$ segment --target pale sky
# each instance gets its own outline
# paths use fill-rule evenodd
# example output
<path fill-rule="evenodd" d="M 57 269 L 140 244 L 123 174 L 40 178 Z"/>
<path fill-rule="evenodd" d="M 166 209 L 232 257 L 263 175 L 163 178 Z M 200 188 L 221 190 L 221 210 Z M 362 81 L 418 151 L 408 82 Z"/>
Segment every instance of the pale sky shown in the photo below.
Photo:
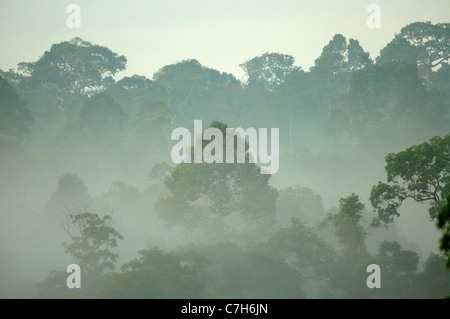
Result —
<path fill-rule="evenodd" d="M 36 61 L 52 44 L 69 40 L 76 36 L 93 43 L 108 47 L 113 51 L 128 58 L 127 70 L 118 74 L 116 80 L 126 75 L 139 74 L 150 78 L 160 67 L 187 59 L 197 59 L 202 65 L 233 74 L 242 80 L 243 73 L 238 64 L 266 52 L 277 52 L 294 56 L 297 65 L 307 71 L 335 33 L 341 33 L 347 38 L 356 38 L 373 59 L 403 26 L 416 21 L 450 22 L 450 0 L 374 0 L 370 1 L 360 0 L 307 0 L 146 0 L 0 0 L 0 69 L 5 70 L 16 67 L 17 63 Z M 81 29 L 68 29 L 66 7 L 73 2 L 81 7 Z M 381 7 L 381 29 L 371 29 L 366 26 L 367 16 L 366 8 L 373 3 Z"/>

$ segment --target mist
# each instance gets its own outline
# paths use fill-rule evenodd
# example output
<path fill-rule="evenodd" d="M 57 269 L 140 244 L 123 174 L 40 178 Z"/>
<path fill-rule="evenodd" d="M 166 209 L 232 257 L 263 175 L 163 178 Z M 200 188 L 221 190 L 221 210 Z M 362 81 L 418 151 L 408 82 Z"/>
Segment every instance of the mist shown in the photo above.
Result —
<path fill-rule="evenodd" d="M 365 42 L 336 32 L 323 45 L 310 68 L 302 68 L 291 54 L 266 50 L 235 65 L 243 75 L 220 71 L 191 56 L 160 65 L 152 75 L 144 64 L 141 73 L 123 75 L 135 62 L 112 46 L 76 36 L 49 45 L 37 58 L 19 62 L 14 68 L 0 70 L 0 298 L 273 298 L 277 299 L 324 298 L 443 298 L 450 295 L 449 251 L 442 244 L 448 228 L 437 226 L 450 202 L 450 108 L 449 25 L 444 20 L 436 23 L 417 21 L 403 25 L 381 48 L 379 55 L 370 54 L 361 43 Z M 274 174 L 261 174 L 261 167 L 268 163 L 252 163 L 248 137 L 235 137 L 245 145 L 244 163 L 240 163 L 235 151 L 232 164 L 226 156 L 225 137 L 229 128 L 268 130 L 266 150 L 279 164 Z M 174 161 L 170 154 L 177 141 L 170 136 L 177 128 L 189 131 L 194 141 L 194 120 L 215 135 L 197 145 L 201 152 L 206 149 L 221 162 Z M 82 289 L 70 289 L 66 284 L 69 264 L 80 265 Z M 379 264 L 383 285 L 380 289 L 367 287 L 368 265 Z M 185 153 L 194 156 L 194 143 L 187 143 Z M 271 139 L 270 128 L 279 129 L 279 137 Z M 421 33 L 427 34 L 428 42 L 421 41 Z"/>

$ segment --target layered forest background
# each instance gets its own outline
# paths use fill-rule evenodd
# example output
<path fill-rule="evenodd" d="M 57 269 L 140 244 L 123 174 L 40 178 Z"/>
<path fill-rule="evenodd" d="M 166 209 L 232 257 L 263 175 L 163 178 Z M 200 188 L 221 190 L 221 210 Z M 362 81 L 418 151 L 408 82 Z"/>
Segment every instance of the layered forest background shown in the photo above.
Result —
<path fill-rule="evenodd" d="M 37 61 L 20 63 L 15 70 L 0 70 L 0 219 L 0 297 L 85 298 L 442 298 L 450 294 L 450 271 L 446 269 L 450 247 L 450 216 L 447 199 L 450 193 L 450 25 L 419 22 L 405 26 L 381 51 L 374 61 L 356 40 L 336 33 L 308 71 L 296 65 L 292 55 L 266 52 L 240 64 L 246 75 L 245 80 L 210 68 L 192 58 L 164 66 L 150 78 L 140 75 L 117 79 L 117 74 L 126 69 L 127 58 L 109 48 L 78 38 L 52 45 Z M 170 157 L 172 129 L 182 127 L 192 128 L 195 119 L 223 130 L 227 127 L 280 128 L 280 169 L 275 175 L 261 175 L 255 164 L 173 164 Z M 65 268 L 75 262 L 82 268 L 82 289 L 67 289 Z M 368 289 L 366 266 L 375 263 L 381 266 L 382 289 Z"/>

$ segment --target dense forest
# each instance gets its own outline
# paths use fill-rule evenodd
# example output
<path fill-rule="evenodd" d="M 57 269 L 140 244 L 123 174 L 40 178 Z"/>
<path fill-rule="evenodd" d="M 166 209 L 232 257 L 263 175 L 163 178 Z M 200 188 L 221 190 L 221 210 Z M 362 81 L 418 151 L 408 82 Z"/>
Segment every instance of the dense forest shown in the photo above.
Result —
<path fill-rule="evenodd" d="M 109 48 L 77 37 L 51 46 L 36 61 L 19 63 L 15 69 L 0 71 L 0 169 L 1 195 L 0 298 L 443 298 L 450 295 L 450 24 L 418 22 L 404 26 L 373 60 L 356 39 L 335 34 L 308 71 L 296 66 L 294 56 L 269 51 L 241 63 L 245 80 L 208 67 L 191 58 L 161 67 L 151 79 L 141 75 L 116 78 L 127 67 L 127 58 Z M 170 156 L 173 145 L 171 131 L 181 126 L 192 130 L 194 119 L 223 131 L 228 127 L 280 128 L 280 162 L 277 174 L 261 174 L 256 163 L 188 163 L 174 164 Z M 78 264 L 81 269 L 81 289 L 67 289 L 67 265 Z M 366 266 L 373 264 L 381 266 L 381 289 L 368 289 Z"/>

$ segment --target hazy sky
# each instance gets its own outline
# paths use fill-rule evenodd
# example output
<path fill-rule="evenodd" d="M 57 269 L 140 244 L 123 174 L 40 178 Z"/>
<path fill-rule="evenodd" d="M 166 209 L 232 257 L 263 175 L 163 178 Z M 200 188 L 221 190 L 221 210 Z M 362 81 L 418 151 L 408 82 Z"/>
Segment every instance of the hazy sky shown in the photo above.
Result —
<path fill-rule="evenodd" d="M 141 74 L 150 78 L 162 66 L 193 57 L 205 66 L 232 73 L 239 78 L 244 75 L 238 64 L 266 52 L 276 52 L 293 55 L 298 65 L 307 70 L 320 54 L 322 49 L 336 33 L 359 40 L 364 49 L 370 52 L 374 59 L 380 51 L 404 25 L 417 21 L 450 22 L 450 0 L 399 0 L 379 1 L 349 0 L 345 1 L 329 0 L 311 1 L 289 0 L 131 0 L 127 1 L 121 0 L 0 0 L 0 68 L 4 70 L 15 67 L 20 62 L 36 61 L 51 45 L 78 36 L 93 43 L 105 46 L 128 58 L 127 69 L 118 76 Z M 79 4 L 81 9 L 81 29 L 69 29 L 66 25 L 66 7 L 72 3 Z M 366 11 L 367 6 L 374 3 L 381 7 L 381 29 L 369 29 L 365 21 L 369 15 Z"/>

